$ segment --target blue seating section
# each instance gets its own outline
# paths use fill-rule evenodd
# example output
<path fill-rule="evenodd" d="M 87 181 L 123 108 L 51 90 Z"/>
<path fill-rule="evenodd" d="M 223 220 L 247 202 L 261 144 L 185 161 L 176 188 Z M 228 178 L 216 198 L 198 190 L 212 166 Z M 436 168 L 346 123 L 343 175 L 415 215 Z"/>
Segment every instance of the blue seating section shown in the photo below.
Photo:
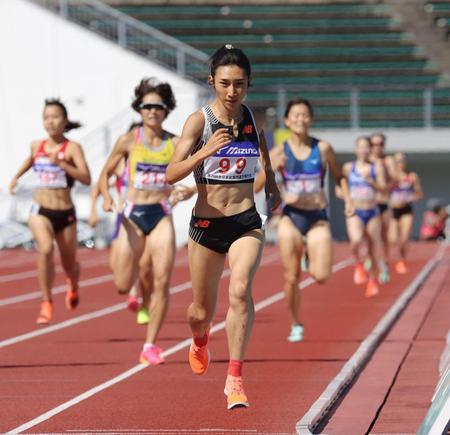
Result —
<path fill-rule="evenodd" d="M 252 88 L 247 101 L 256 108 L 277 107 L 277 87 L 284 87 L 288 97 L 299 94 L 310 99 L 317 108 L 316 125 L 323 128 L 351 127 L 351 88 L 358 87 L 360 100 L 359 117 L 360 127 L 424 127 L 424 87 L 438 87 L 440 76 L 439 69 L 428 60 L 422 50 L 415 45 L 412 35 L 402 30 L 401 25 L 390 16 L 383 4 L 360 1 L 345 3 L 326 0 L 316 4 L 284 4 L 235 5 L 225 6 L 206 4 L 172 5 L 125 4 L 117 7 L 123 12 L 209 54 L 225 43 L 231 43 L 245 51 L 252 61 L 253 75 Z M 438 126 L 450 126 L 450 89 L 436 89 L 433 95 L 433 125 Z M 450 2 L 432 2 L 450 21 Z"/>

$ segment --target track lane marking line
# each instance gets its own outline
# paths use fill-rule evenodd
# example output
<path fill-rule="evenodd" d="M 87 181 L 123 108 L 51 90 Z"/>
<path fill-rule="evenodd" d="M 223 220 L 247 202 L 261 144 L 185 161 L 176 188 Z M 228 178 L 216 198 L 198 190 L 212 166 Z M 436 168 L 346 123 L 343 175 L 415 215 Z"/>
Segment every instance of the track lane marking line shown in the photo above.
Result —
<path fill-rule="evenodd" d="M 38 290 L 35 291 L 16 296 L 0 299 L 0 307 L 31 300 L 38 299 L 42 296 L 42 293 Z M 92 286 L 106 282 L 110 281 L 114 278 L 112 274 L 108 274 L 104 275 L 99 275 L 101 276 L 86 279 L 79 282 L 79 286 L 80 288 Z M 67 290 L 66 285 L 60 285 L 52 289 L 52 294 L 58 294 L 63 293 Z M 187 256 L 182 256 L 180 262 L 186 260 Z M 182 266 L 185 264 L 177 264 L 176 262 L 176 266 Z M 1 281 L 1 275 L 0 277 L 0 283 Z"/>
<path fill-rule="evenodd" d="M 33 427 L 47 420 L 69 408 L 70 408 L 104 390 L 148 368 L 148 365 L 143 364 L 139 364 L 103 383 L 98 385 L 66 402 L 15 428 L 5 433 L 8 434 L 17 434 Z M 285 294 L 281 291 L 255 304 L 255 312 L 259 311 L 283 299 Z M 193 337 L 189 337 L 176 345 L 162 352 L 161 356 L 166 357 L 174 354 L 190 345 Z M 354 262 L 350 259 L 346 259 L 333 266 L 332 271 L 336 272 L 348 266 Z M 211 335 L 225 328 L 225 320 L 214 325 L 210 331 Z M 310 285 L 315 282 L 310 276 L 299 284 L 299 288 L 302 289 Z"/>
<path fill-rule="evenodd" d="M 0 348 L 3 348 L 12 345 L 37 337 L 57 331 L 82 323 L 114 313 L 125 309 L 128 305 L 124 302 L 122 302 L 117 304 L 75 317 L 53 325 L 38 329 L 13 337 L 8 338 L 0 341 Z M 192 281 L 188 281 L 172 287 L 171 287 L 169 291 L 171 295 L 175 295 L 192 287 Z M 261 261 L 261 266 L 272 263 L 279 258 L 279 253 L 274 253 L 269 255 Z M 230 269 L 225 269 L 220 279 L 228 277 L 231 273 Z M 89 281 L 99 280 L 95 284 L 105 282 L 105 276 L 102 277 L 94 278 Z"/>
<path fill-rule="evenodd" d="M 0 275 L 0 283 L 5 283 L 13 281 L 18 281 L 24 279 L 35 277 L 39 274 L 35 268 L 31 270 L 2 275 Z M 94 262 L 90 261 L 81 264 L 81 269 L 90 269 L 95 268 L 99 266 L 104 266 L 108 265 L 108 259 L 103 259 L 94 264 Z M 65 272 L 62 266 L 58 264 L 55 268 L 55 273 Z"/>
<path fill-rule="evenodd" d="M 0 307 L 14 304 L 35 299 L 39 299 L 43 294 L 39 291 L 35 291 L 21 295 L 5 298 L 0 300 Z M 107 274 L 96 277 L 83 280 L 79 282 L 79 288 L 82 288 L 92 286 L 106 282 L 111 281 L 113 276 L 112 274 Z M 52 295 L 57 294 L 64 293 L 67 289 L 66 284 L 52 288 Z"/>

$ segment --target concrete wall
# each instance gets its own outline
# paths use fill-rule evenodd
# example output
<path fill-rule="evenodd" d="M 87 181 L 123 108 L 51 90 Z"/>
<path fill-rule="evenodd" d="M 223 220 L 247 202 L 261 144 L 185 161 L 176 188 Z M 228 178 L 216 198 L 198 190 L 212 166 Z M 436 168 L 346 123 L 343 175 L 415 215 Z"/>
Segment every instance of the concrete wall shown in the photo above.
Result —
<path fill-rule="evenodd" d="M 130 105 L 135 85 L 145 76 L 154 76 L 172 84 L 177 99 L 178 107 L 166 122 L 166 128 L 179 133 L 187 115 L 198 108 L 200 87 L 150 61 L 125 50 L 88 30 L 64 20 L 42 8 L 23 0 L 1 0 L 0 5 L 0 52 L 2 57 L 0 64 L 0 154 L 8 157 L 0 159 L 0 186 L 5 188 L 9 180 L 29 151 L 29 144 L 31 140 L 46 136 L 41 119 L 44 98 L 59 97 L 67 104 L 70 117 L 83 123 L 85 127 L 70 133 L 70 137 L 77 140 Z M 133 117 L 131 112 L 126 116 Z"/>
<path fill-rule="evenodd" d="M 156 77 L 171 84 L 177 100 L 177 109 L 171 113 L 164 126 L 170 131 L 179 134 L 187 116 L 201 105 L 204 91 L 201 87 L 146 59 L 130 52 L 86 29 L 61 19 L 45 9 L 23 0 L 0 0 L 0 7 L 0 192 L 0 221 L 9 218 L 13 212 L 22 220 L 27 220 L 30 198 L 19 201 L 7 195 L 7 187 L 11 178 L 29 152 L 29 144 L 33 140 L 45 137 L 41 116 L 45 97 L 60 97 L 66 105 L 71 119 L 83 122 L 84 128 L 70 132 L 68 137 L 81 141 L 94 179 L 105 161 L 105 131 L 114 140 L 127 129 L 131 121 L 140 117 L 129 108 L 135 85 L 144 77 Z M 180 245 L 187 240 L 188 219 L 193 200 L 178 206 L 174 215 Z M 74 195 L 79 217 L 84 220 L 88 215 L 89 203 L 86 192 Z"/>

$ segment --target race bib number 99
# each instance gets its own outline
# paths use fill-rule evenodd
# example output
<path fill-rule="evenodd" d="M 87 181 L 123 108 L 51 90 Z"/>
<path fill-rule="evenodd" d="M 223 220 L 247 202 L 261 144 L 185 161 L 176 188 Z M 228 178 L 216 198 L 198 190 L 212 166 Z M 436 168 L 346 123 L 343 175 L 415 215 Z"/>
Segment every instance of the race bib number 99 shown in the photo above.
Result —
<path fill-rule="evenodd" d="M 259 150 L 256 144 L 252 142 L 234 142 L 220 150 L 214 155 L 205 160 L 204 165 L 204 169 L 206 178 L 223 181 L 236 182 L 254 178 L 255 171 L 259 155 Z"/>
<path fill-rule="evenodd" d="M 160 165 L 144 163 L 137 163 L 136 168 L 134 180 L 134 187 L 138 189 L 145 190 L 163 189 L 167 187 L 167 183 L 165 173 L 167 165 Z"/>

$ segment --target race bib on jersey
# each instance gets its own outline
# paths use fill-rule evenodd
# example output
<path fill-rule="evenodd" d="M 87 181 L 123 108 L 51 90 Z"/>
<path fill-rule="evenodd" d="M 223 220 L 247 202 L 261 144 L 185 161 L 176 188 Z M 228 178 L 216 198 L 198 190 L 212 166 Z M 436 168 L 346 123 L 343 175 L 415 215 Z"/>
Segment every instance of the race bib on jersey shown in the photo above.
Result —
<path fill-rule="evenodd" d="M 160 165 L 140 162 L 136 164 L 134 180 L 134 186 L 136 189 L 147 190 L 163 189 L 167 187 L 168 183 L 167 182 L 165 173 L 166 171 L 167 165 Z"/>
<path fill-rule="evenodd" d="M 409 190 L 399 190 L 401 189 L 392 191 L 391 196 L 391 202 L 401 204 L 406 203 L 413 202 L 414 196 L 412 192 L 408 189 Z"/>
<path fill-rule="evenodd" d="M 48 157 L 37 157 L 34 162 L 33 168 L 37 176 L 37 184 L 38 188 L 68 188 L 66 172 L 57 165 L 51 162 Z"/>
<path fill-rule="evenodd" d="M 257 144 L 250 142 L 233 142 L 227 146 L 222 148 L 215 154 L 204 161 L 204 166 L 205 178 L 214 180 L 218 180 L 226 182 L 241 182 L 247 180 L 253 180 L 255 173 L 258 160 L 260 154 Z"/>
<path fill-rule="evenodd" d="M 374 188 L 368 185 L 358 185 L 354 186 L 350 186 L 350 198 L 354 200 L 373 200 L 375 197 L 375 192 Z"/>
<path fill-rule="evenodd" d="M 290 174 L 284 171 L 283 176 L 285 180 L 286 191 L 291 194 L 297 195 L 308 194 L 320 193 L 322 190 L 322 182 L 320 173 L 306 174 Z"/>

